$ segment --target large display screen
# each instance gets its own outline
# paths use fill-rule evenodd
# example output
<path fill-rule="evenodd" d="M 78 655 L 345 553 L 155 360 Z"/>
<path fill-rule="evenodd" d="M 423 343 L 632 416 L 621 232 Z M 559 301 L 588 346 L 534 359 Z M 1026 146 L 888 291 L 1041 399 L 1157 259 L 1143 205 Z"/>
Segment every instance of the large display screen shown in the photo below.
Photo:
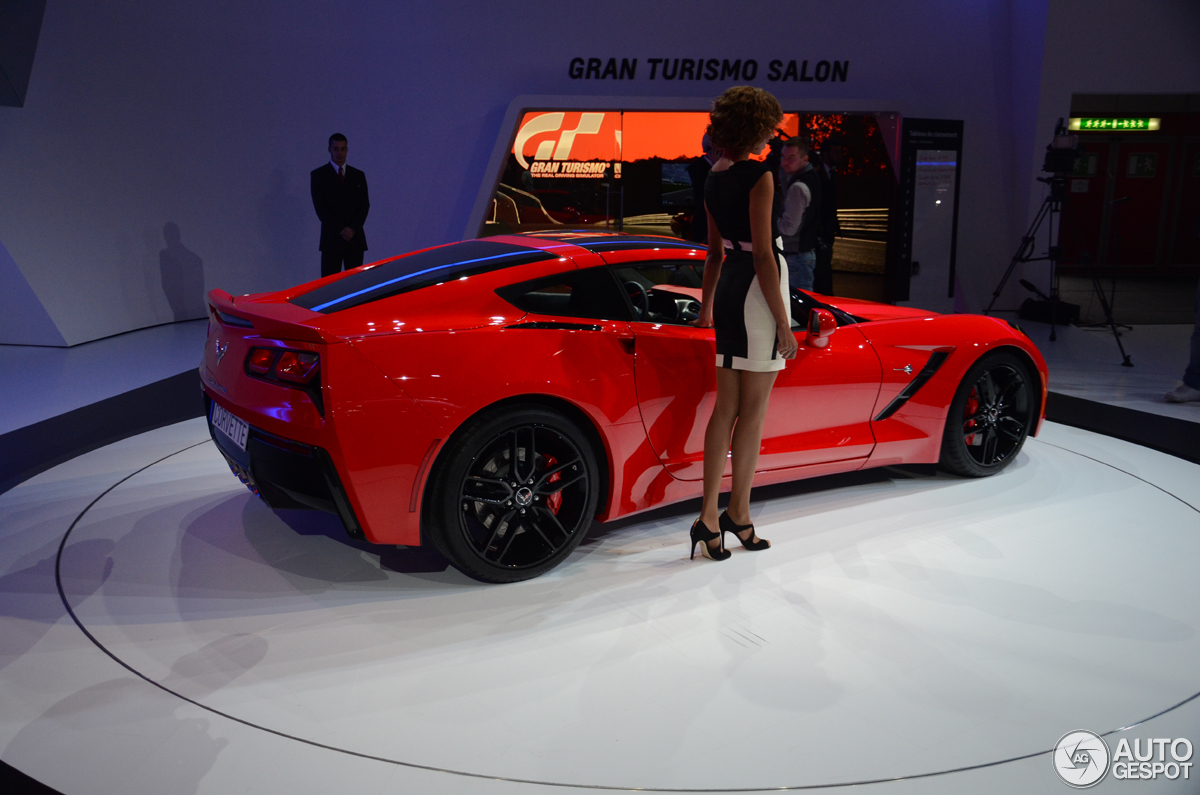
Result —
<path fill-rule="evenodd" d="M 484 234 L 537 230 L 565 225 L 689 237 L 696 169 L 687 170 L 704 155 L 702 140 L 709 120 L 707 112 L 605 111 L 544 111 L 527 111 L 521 119 L 506 168 L 494 199 L 491 216 L 485 224 Z M 799 114 L 787 114 L 778 129 L 787 137 L 799 134 Z M 769 150 L 757 158 L 767 158 Z"/>
<path fill-rule="evenodd" d="M 662 235 L 703 243 L 708 228 L 702 211 L 696 212 L 710 165 L 702 145 L 709 118 L 708 111 L 566 110 L 548 108 L 523 111 L 512 135 L 508 156 L 479 234 L 485 236 L 534 231 L 576 229 Z M 825 163 L 837 172 L 833 178 L 840 228 L 834 248 L 834 267 L 851 279 L 881 280 L 885 265 L 887 229 L 896 176 L 875 115 L 787 112 L 770 147 L 755 158 L 768 161 L 778 179 L 782 141 L 797 135 L 811 143 L 813 166 L 821 164 L 821 153 L 833 151 L 835 142 L 841 154 Z M 862 297 L 878 297 L 873 287 Z"/>

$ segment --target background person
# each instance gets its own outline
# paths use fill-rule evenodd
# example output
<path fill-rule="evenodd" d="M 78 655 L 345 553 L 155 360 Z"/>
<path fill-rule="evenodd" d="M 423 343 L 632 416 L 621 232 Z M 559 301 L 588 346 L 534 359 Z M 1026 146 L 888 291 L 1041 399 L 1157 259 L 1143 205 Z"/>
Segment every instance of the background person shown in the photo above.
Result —
<path fill-rule="evenodd" d="M 720 157 L 720 153 L 712 143 L 711 137 L 706 132 L 702 138 L 702 147 L 703 155 L 692 160 L 686 168 L 692 183 L 693 193 L 693 211 L 690 238 L 692 242 L 707 243 L 707 216 L 703 206 L 704 188 L 708 174 L 712 166 Z"/>
<path fill-rule="evenodd" d="M 1168 402 L 1177 403 L 1200 401 L 1200 283 L 1198 283 L 1195 307 L 1195 325 L 1190 341 L 1190 359 L 1189 364 L 1185 371 L 1182 384 L 1166 394 L 1165 398 Z M 1196 233 L 1200 237 L 1200 219 L 1197 219 L 1194 229 Z"/>
<path fill-rule="evenodd" d="M 845 157 L 845 149 L 840 138 L 831 135 L 822 145 L 820 152 L 820 162 L 818 173 L 822 181 L 822 196 L 821 225 L 818 233 L 819 241 L 816 250 L 816 260 L 813 291 L 826 295 L 834 295 L 832 268 L 833 251 L 835 238 L 840 234 L 840 225 L 837 214 L 838 204 L 839 177 L 838 170 L 842 167 Z"/>
<path fill-rule="evenodd" d="M 369 209 L 368 189 L 364 172 L 346 164 L 349 143 L 343 134 L 335 133 L 329 137 L 328 148 L 331 162 L 311 171 L 311 194 L 316 213 L 321 222 L 320 244 L 322 277 L 327 276 L 362 265 L 367 246 L 363 228 Z"/>
<path fill-rule="evenodd" d="M 781 175 L 782 211 L 778 221 L 779 232 L 782 238 L 782 251 L 788 266 L 790 287 L 809 291 L 813 290 L 818 232 L 821 224 L 822 194 L 821 180 L 815 168 L 809 161 L 809 144 L 798 137 L 792 137 L 783 143 L 780 168 Z"/>
<path fill-rule="evenodd" d="M 744 85 L 728 89 L 714 102 L 708 133 L 723 155 L 712 167 L 704 188 L 709 242 L 703 279 L 702 306 L 697 326 L 716 326 L 717 399 L 705 435 L 703 479 L 704 493 L 701 514 L 691 528 L 692 557 L 699 543 L 705 556 L 720 561 L 730 556 L 723 543 L 725 532 L 731 532 L 750 550 L 766 549 L 770 543 L 757 537 L 750 519 L 749 496 L 757 464 L 770 392 L 785 359 L 795 357 L 797 342 L 791 329 L 786 265 L 775 246 L 772 213 L 775 192 L 773 176 L 767 164 L 747 159 L 751 153 L 760 154 L 783 116 L 778 100 L 764 90 Z M 732 458 L 732 490 L 728 510 L 718 517 L 718 501 L 724 468 Z"/>

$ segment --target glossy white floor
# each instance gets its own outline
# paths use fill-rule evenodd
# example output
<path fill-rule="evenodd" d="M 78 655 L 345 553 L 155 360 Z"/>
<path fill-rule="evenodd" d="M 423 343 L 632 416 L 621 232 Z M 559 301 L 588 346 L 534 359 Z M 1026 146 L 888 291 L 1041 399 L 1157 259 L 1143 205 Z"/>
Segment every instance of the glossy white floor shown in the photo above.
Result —
<path fill-rule="evenodd" d="M 1200 698 L 1178 706 L 1200 690 L 1200 467 L 1126 443 L 1050 424 L 1009 469 L 990 479 L 968 480 L 887 470 L 764 489 L 753 506 L 758 529 L 775 544 L 768 553 L 735 552 L 727 562 L 688 561 L 686 532 L 694 506 L 677 507 L 601 529 L 566 565 L 535 581 L 507 586 L 482 586 L 422 556 L 349 543 L 329 516 L 270 512 L 232 478 L 196 420 L 136 437 L 65 463 L 0 496 L 0 758 L 64 793 L 568 792 L 581 787 L 728 790 L 816 787 L 875 781 L 855 791 L 894 793 L 1064 792 L 1046 752 L 1069 729 L 1108 732 L 1153 719 L 1107 738 L 1187 737 L 1200 746 Z M 1198 773 L 1192 779 L 1135 783 L 1106 778 L 1097 788 L 1195 792 Z M 79 624 L 64 609 L 55 574 Z"/>

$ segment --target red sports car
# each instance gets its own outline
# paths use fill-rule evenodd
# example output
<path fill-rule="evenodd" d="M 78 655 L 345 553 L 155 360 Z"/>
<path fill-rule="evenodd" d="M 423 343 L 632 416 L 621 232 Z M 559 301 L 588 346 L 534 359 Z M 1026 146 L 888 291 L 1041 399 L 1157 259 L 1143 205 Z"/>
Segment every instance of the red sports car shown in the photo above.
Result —
<path fill-rule="evenodd" d="M 235 297 L 216 289 L 209 294 L 211 321 L 201 371 L 213 438 L 236 474 L 273 508 L 314 508 L 337 513 L 350 536 L 379 544 L 433 544 L 459 569 L 481 580 L 499 582 L 531 578 L 559 564 L 580 543 L 594 518 L 602 522 L 701 494 L 703 433 L 715 396 L 713 331 L 691 325 L 698 312 L 705 248 L 675 239 L 558 231 L 464 241 L 385 260 L 275 293 Z M 756 483 L 764 484 L 893 464 L 936 463 L 965 476 L 991 475 L 1010 463 L 1043 417 L 1047 378 L 1046 363 L 1028 337 L 1004 321 L 975 315 L 950 315 L 794 291 L 791 300 L 800 353 L 779 375 L 770 403 Z"/>

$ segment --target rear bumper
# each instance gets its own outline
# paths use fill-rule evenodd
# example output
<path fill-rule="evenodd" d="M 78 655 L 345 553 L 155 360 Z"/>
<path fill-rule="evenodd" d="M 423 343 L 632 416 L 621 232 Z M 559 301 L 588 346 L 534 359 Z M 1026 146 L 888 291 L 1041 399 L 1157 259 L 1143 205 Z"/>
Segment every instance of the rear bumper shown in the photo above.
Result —
<path fill-rule="evenodd" d="M 251 425 L 244 451 L 222 432 L 215 429 L 212 423 L 212 398 L 205 392 L 205 405 L 210 435 L 235 475 L 253 492 L 274 509 L 315 509 L 338 515 L 351 538 L 362 540 L 365 536 L 331 457 L 323 448 L 283 438 Z"/>

